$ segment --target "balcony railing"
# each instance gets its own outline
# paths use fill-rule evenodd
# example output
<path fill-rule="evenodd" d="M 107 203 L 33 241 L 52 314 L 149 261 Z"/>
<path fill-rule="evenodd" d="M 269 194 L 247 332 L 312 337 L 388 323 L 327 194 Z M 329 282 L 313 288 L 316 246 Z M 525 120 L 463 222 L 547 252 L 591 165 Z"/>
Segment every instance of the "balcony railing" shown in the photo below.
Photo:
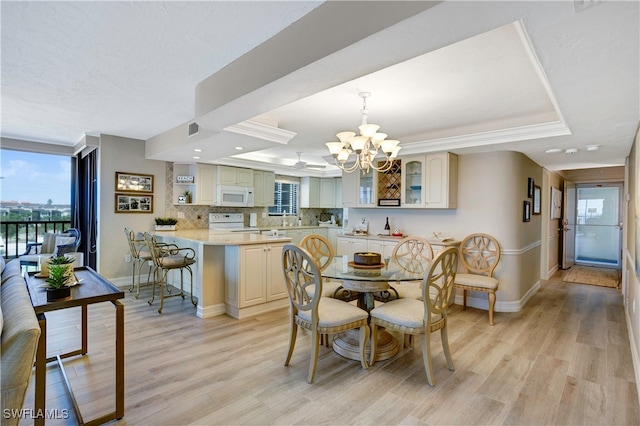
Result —
<path fill-rule="evenodd" d="M 25 252 L 27 243 L 35 243 L 42 242 L 44 233 L 49 232 L 61 233 L 71 227 L 70 220 L 53 220 L 51 221 L 4 221 L 0 222 L 0 235 L 2 240 L 0 250 L 0 254 L 6 259 L 11 259 L 17 257 Z"/>

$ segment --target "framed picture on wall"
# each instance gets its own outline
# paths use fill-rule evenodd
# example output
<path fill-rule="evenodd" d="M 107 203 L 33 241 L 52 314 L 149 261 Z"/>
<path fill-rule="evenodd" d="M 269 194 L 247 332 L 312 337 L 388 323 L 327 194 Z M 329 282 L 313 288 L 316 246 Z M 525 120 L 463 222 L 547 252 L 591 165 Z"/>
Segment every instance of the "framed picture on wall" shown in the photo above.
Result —
<path fill-rule="evenodd" d="M 550 202 L 551 212 L 551 219 L 560 219 L 562 214 L 562 192 L 558 189 L 552 186 L 551 191 L 551 198 Z"/>
<path fill-rule="evenodd" d="M 533 201 L 532 214 L 535 215 L 540 215 L 541 213 L 541 187 L 536 185 L 534 187 Z"/>
<path fill-rule="evenodd" d="M 135 173 L 121 172 L 115 172 L 115 183 L 116 191 L 123 192 L 132 192 L 153 193 L 154 181 L 154 176 L 152 175 Z"/>
<path fill-rule="evenodd" d="M 527 192 L 527 197 L 529 198 L 533 198 L 534 192 L 534 179 L 529 177 L 528 179 Z"/>
<path fill-rule="evenodd" d="M 530 222 L 531 214 L 531 202 L 527 200 L 526 199 L 523 203 L 523 222 Z"/>
<path fill-rule="evenodd" d="M 115 193 L 115 213 L 153 213 L 153 195 L 133 195 L 131 194 Z"/>

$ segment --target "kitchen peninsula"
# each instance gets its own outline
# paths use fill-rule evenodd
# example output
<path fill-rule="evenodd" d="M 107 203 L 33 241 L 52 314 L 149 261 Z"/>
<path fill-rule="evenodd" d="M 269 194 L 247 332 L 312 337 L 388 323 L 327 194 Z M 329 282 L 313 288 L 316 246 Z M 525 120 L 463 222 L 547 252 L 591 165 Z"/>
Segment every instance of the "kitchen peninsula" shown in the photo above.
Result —
<path fill-rule="evenodd" d="M 287 293 L 282 280 L 281 259 L 282 247 L 292 239 L 285 236 L 272 236 L 248 233 L 214 233 L 204 228 L 178 231 L 160 232 L 154 233 L 159 241 L 193 249 L 196 253 L 196 263 L 193 269 L 194 294 L 198 299 L 196 315 L 200 318 L 206 318 L 226 313 L 235 318 L 241 318 L 274 309 L 287 306 Z M 179 282 L 179 276 L 168 276 L 169 283 L 174 284 Z"/>

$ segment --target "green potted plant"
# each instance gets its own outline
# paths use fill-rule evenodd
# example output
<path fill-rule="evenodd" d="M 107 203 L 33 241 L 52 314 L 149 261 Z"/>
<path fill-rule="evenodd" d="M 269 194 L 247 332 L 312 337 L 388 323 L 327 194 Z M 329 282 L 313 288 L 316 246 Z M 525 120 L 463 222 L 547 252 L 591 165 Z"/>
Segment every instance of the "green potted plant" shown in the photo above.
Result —
<path fill-rule="evenodd" d="M 75 277 L 73 270 L 73 263 L 74 259 L 63 256 L 58 256 L 56 257 L 52 257 L 49 262 L 49 274 L 46 280 L 47 284 L 46 293 L 47 291 L 47 301 L 53 301 L 63 299 L 70 297 L 70 284 L 72 284 Z"/>
<path fill-rule="evenodd" d="M 191 191 L 189 190 L 185 190 L 183 194 L 185 198 L 187 204 L 190 204 L 192 202 L 192 198 Z"/>
<path fill-rule="evenodd" d="M 175 224 L 176 225 L 178 221 L 177 219 L 169 217 L 165 218 L 157 217 L 153 220 L 155 220 L 155 230 L 158 231 L 174 231 L 176 228 Z"/>

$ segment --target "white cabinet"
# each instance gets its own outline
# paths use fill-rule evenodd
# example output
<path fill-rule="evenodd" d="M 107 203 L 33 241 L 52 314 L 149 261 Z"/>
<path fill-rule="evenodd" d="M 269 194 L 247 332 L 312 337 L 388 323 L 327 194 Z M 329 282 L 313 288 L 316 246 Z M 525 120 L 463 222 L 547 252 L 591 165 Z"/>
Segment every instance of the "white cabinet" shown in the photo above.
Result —
<path fill-rule="evenodd" d="M 288 298 L 282 274 L 282 250 L 285 244 L 281 242 L 273 243 L 236 246 L 226 246 L 225 251 L 225 273 L 226 293 L 225 298 L 227 313 L 233 317 L 238 318 L 264 311 L 277 307 L 286 306 L 286 303 L 273 303 Z M 258 305 L 265 305 L 262 309 Z"/>
<path fill-rule="evenodd" d="M 342 178 L 333 178 L 334 184 L 334 190 L 335 202 L 334 204 L 335 208 L 342 208 L 343 206 L 343 201 L 342 197 L 343 195 L 342 182 Z"/>
<path fill-rule="evenodd" d="M 383 260 L 391 257 L 394 249 L 398 242 L 399 241 L 393 240 L 367 240 L 367 251 L 371 252 L 380 253 Z"/>
<path fill-rule="evenodd" d="M 437 208 L 448 209 L 457 207 L 457 176 L 458 172 L 457 155 L 449 153 L 426 155 L 426 170 L 425 199 L 427 208 Z"/>
<path fill-rule="evenodd" d="M 332 247 L 334 251 L 334 253 L 336 253 L 337 247 L 337 239 L 338 235 L 340 235 L 342 231 L 342 228 L 338 228 L 328 227 L 327 230 L 327 238 Z"/>
<path fill-rule="evenodd" d="M 375 195 L 376 193 L 376 183 L 374 170 L 370 169 L 368 173 L 364 173 L 357 171 L 350 173 L 343 172 L 342 177 L 342 201 L 343 207 L 375 207 L 376 203 Z"/>
<path fill-rule="evenodd" d="M 367 240 L 363 238 L 353 238 L 338 236 L 337 239 L 336 255 L 340 256 L 344 255 L 348 256 L 349 260 L 353 260 L 353 254 L 357 252 L 362 252 L 367 251 Z"/>
<path fill-rule="evenodd" d="M 320 179 L 319 198 L 319 207 L 324 208 L 333 208 L 337 207 L 336 205 L 335 188 L 335 179 L 331 178 L 324 178 Z"/>
<path fill-rule="evenodd" d="M 191 201 L 195 204 L 214 205 L 216 202 L 217 195 L 216 186 L 216 166 L 205 164 L 196 164 L 196 187 L 195 200 Z"/>
<path fill-rule="evenodd" d="M 267 207 L 275 205 L 274 196 L 275 172 L 253 170 L 254 181 L 253 185 L 254 189 L 254 207 Z"/>
<path fill-rule="evenodd" d="M 320 208 L 320 179 L 315 177 L 302 177 L 300 180 L 300 208 Z"/>
<path fill-rule="evenodd" d="M 232 186 L 251 187 L 254 185 L 253 174 L 254 171 L 251 169 L 239 168 L 227 166 L 217 166 L 217 184 Z"/>
<path fill-rule="evenodd" d="M 183 196 L 187 190 L 190 192 L 191 200 L 188 204 L 201 205 L 213 205 L 216 201 L 216 166 L 207 164 L 195 163 L 197 164 L 174 164 L 173 175 L 173 204 L 186 204 L 184 203 L 179 203 L 178 197 Z M 190 183 L 181 183 L 177 182 L 177 176 L 191 176 L 195 179 Z"/>
<path fill-rule="evenodd" d="M 448 209 L 457 207 L 457 155 L 449 153 L 432 154 L 402 158 L 402 193 L 401 202 L 403 208 L 434 208 Z"/>

